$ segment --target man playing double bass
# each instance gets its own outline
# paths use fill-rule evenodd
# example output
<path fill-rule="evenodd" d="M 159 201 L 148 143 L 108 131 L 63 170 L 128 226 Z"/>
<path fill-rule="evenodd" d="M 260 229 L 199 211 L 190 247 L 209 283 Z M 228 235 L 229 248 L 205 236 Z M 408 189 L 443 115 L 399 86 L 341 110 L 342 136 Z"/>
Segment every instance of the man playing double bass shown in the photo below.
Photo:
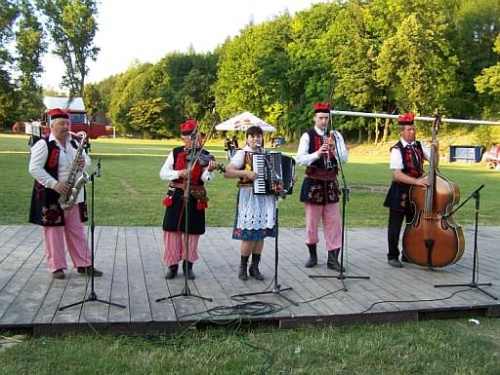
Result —
<path fill-rule="evenodd" d="M 390 162 L 390 168 L 393 173 L 393 179 L 384 203 L 384 206 L 389 208 L 388 238 L 388 264 L 394 267 L 402 268 L 403 266 L 399 259 L 400 252 L 398 246 L 402 224 L 404 219 L 406 223 L 411 222 L 415 214 L 413 205 L 410 202 L 410 188 L 412 185 L 425 187 L 430 185 L 426 177 L 422 178 L 424 160 L 430 160 L 431 151 L 420 141 L 416 141 L 416 132 L 414 124 L 414 113 L 408 113 L 398 117 L 398 122 L 400 139 L 395 145 L 391 147 Z M 431 143 L 435 150 L 435 165 L 438 165 L 439 158 L 437 141 Z M 403 254 L 402 261 L 407 261 Z"/>

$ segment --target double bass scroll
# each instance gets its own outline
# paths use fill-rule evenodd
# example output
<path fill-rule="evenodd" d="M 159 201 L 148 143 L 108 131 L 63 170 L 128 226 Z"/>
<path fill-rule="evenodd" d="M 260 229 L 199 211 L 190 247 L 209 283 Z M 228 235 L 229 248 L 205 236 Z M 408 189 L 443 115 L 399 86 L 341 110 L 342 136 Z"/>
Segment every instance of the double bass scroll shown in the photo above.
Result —
<path fill-rule="evenodd" d="M 412 221 L 406 225 L 403 237 L 403 253 L 410 261 L 420 266 L 435 267 L 442 267 L 453 264 L 462 258 L 465 246 L 464 234 L 461 227 L 454 223 L 451 213 L 454 205 L 458 204 L 460 197 L 460 191 L 457 184 L 440 174 L 436 166 L 436 157 L 434 147 L 431 146 L 430 164 L 428 173 L 422 177 L 428 177 L 429 186 L 412 186 L 410 190 L 410 201 L 416 211 Z M 437 131 L 441 121 L 441 114 L 436 110 L 432 131 L 432 143 L 436 140 Z"/>

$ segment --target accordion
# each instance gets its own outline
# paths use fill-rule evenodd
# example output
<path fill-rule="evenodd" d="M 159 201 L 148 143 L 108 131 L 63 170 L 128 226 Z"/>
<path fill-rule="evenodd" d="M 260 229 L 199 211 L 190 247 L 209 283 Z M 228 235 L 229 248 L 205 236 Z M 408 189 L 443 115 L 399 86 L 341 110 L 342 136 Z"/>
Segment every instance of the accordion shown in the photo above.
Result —
<path fill-rule="evenodd" d="M 295 174 L 295 160 L 292 158 L 277 152 L 270 152 L 272 153 L 254 154 L 252 156 L 252 170 L 258 174 L 258 178 L 253 181 L 253 194 L 259 194 L 288 195 L 292 194 L 293 182 L 293 178 Z"/>

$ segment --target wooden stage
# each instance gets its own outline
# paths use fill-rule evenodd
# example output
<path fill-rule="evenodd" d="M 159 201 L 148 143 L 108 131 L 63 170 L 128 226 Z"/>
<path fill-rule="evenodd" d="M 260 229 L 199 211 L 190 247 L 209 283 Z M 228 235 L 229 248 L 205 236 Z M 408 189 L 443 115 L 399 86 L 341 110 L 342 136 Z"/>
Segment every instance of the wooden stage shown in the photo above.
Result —
<path fill-rule="evenodd" d="M 161 298 L 183 293 L 185 283 L 181 271 L 175 280 L 164 280 L 166 269 L 162 263 L 162 230 L 158 227 L 95 227 L 95 266 L 104 272 L 104 277 L 95 278 L 94 297 L 99 298 L 60 311 L 59 308 L 87 299 L 92 285 L 74 269 L 67 269 L 65 280 L 53 280 L 47 272 L 40 227 L 34 226 L 0 226 L 0 329 L 25 330 L 36 335 L 54 335 L 70 332 L 85 332 L 96 330 L 103 332 L 174 332 L 192 326 L 224 323 L 232 319 L 244 319 L 256 324 L 272 324 L 285 328 L 303 324 L 325 325 L 330 324 L 338 325 L 414 321 L 431 318 L 443 318 L 461 316 L 500 316 L 500 303 L 492 297 L 500 297 L 500 227 L 480 227 L 478 232 L 479 278 L 472 277 L 474 238 L 474 227 L 465 228 L 466 250 L 461 260 L 455 265 L 433 270 L 409 264 L 401 270 L 388 266 L 386 258 L 386 228 L 347 228 L 345 261 L 348 277 L 366 276 L 370 279 L 311 278 L 310 275 L 338 275 L 326 267 L 326 254 L 322 237 L 318 249 L 320 264 L 311 270 L 303 267 L 308 255 L 303 241 L 304 229 L 280 228 L 279 240 L 278 290 L 274 289 L 275 241 L 267 239 L 260 271 L 267 277 L 264 281 L 250 280 L 243 282 L 237 278 L 239 242 L 231 239 L 231 228 L 209 228 L 200 241 L 200 258 L 194 265 L 196 280 L 188 282 L 190 294 L 211 298 L 210 301 L 191 296 L 183 296 L 157 302 Z M 239 315 L 243 302 L 253 302 L 252 309 L 274 307 L 276 311 L 267 310 L 249 317 Z M 231 299 L 232 295 L 266 290 L 271 293 L 247 297 L 244 301 Z M 470 287 L 472 281 L 493 284 L 489 286 Z M 463 284 L 467 285 L 439 288 L 434 286 L 444 284 Z M 125 308 L 110 305 L 106 302 L 122 304 Z M 266 303 L 255 307 L 257 301 Z M 213 309 L 222 306 L 228 309 Z"/>

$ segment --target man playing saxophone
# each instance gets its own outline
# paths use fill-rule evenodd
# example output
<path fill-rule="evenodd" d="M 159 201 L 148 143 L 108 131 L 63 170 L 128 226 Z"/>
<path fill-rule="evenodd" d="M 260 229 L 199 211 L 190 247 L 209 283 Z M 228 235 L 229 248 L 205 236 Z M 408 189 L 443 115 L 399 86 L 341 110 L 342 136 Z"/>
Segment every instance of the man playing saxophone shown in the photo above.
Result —
<path fill-rule="evenodd" d="M 60 203 L 60 198 L 70 194 L 74 186 L 70 186 L 67 182 L 70 177 L 75 175 L 75 169 L 78 178 L 90 163 L 90 159 L 82 149 L 76 140 L 72 140 L 69 131 L 69 116 L 64 110 L 54 109 L 50 113 L 50 128 L 51 132 L 48 137 L 42 138 L 32 146 L 29 167 L 29 172 L 35 180 L 32 195 L 29 218 L 29 222 L 42 226 L 43 231 L 45 251 L 48 270 L 54 279 L 65 279 L 64 271 L 67 267 L 65 252 L 65 241 L 73 264 L 77 269 L 78 274 L 101 276 L 103 272 L 91 267 L 91 256 L 86 237 L 84 223 L 88 219 L 84 188 L 77 193 L 76 201 L 63 209 Z"/>

